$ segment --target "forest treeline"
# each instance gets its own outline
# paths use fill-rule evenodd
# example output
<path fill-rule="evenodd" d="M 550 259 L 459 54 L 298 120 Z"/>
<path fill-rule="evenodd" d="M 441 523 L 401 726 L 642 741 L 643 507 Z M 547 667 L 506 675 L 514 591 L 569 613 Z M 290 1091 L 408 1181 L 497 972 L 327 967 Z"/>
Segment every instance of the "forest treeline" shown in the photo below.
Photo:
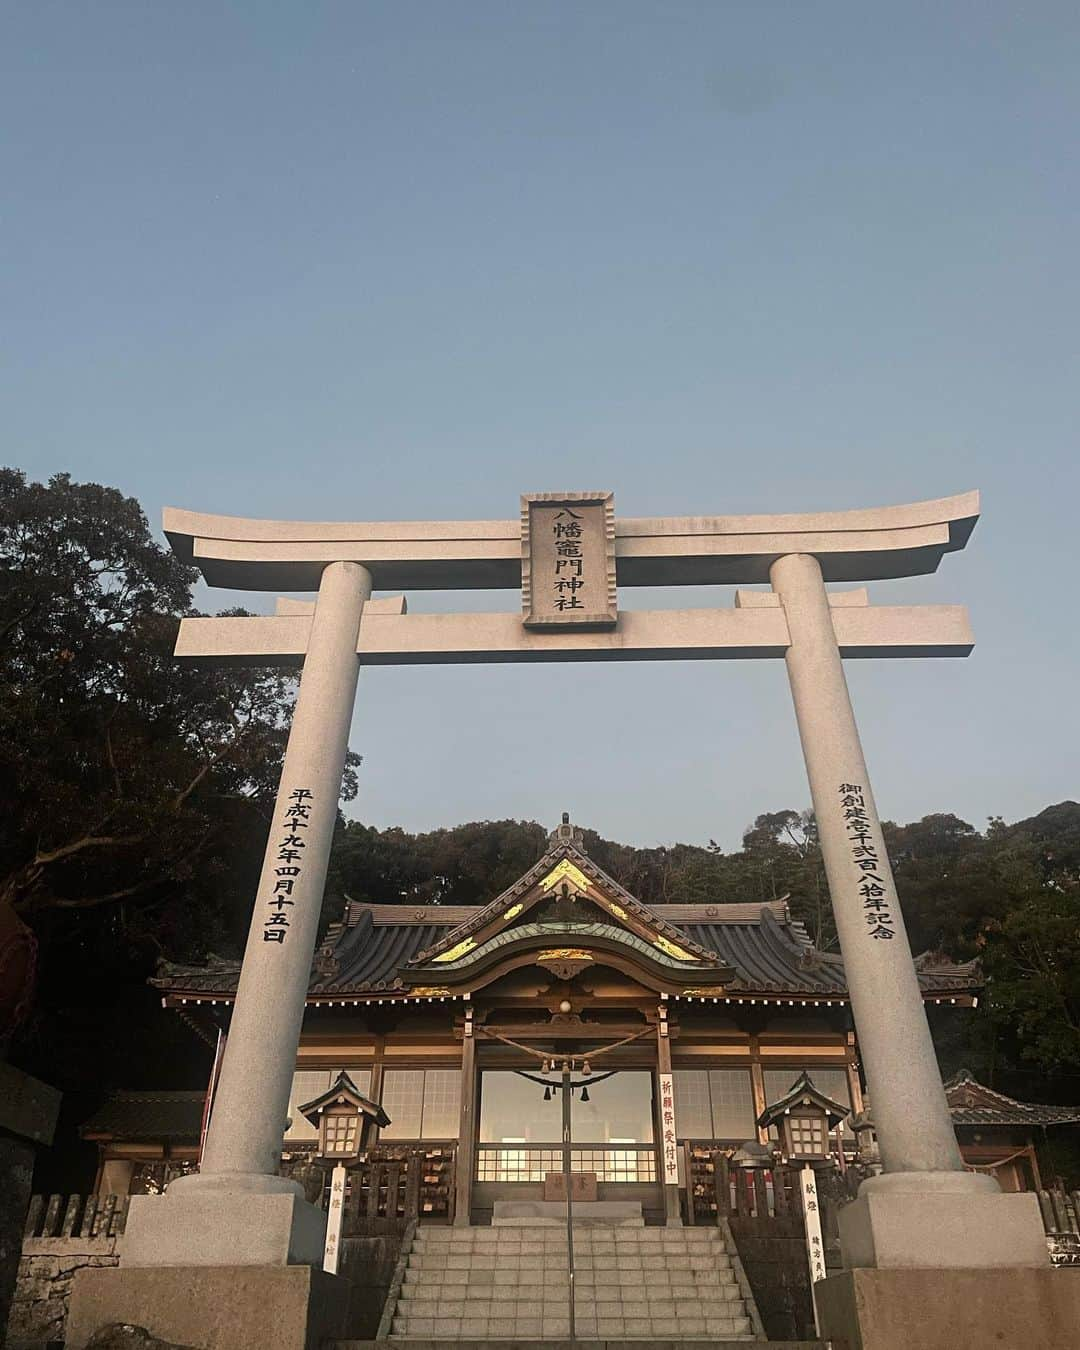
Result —
<path fill-rule="evenodd" d="M 37 946 L 34 995 L 0 981 L 0 1031 L 12 1059 L 73 1095 L 119 1087 L 197 1086 L 206 1079 L 205 1051 L 178 1017 L 163 1012 L 146 982 L 160 960 L 197 962 L 242 951 L 295 690 L 291 675 L 258 669 L 206 669 L 173 660 L 176 625 L 192 608 L 195 573 L 157 540 L 137 502 L 111 487 L 73 482 L 67 474 L 36 484 L 16 469 L 0 469 L 0 789 L 5 845 L 0 863 L 0 941 L 29 930 Z M 959 959 L 980 958 L 989 983 L 978 1013 L 934 1029 L 945 1061 L 963 1060 L 999 1086 L 1039 1100 L 1080 1101 L 1080 804 L 1065 801 L 1012 824 L 995 817 L 980 829 L 949 813 L 885 827 L 913 947 Z M 740 848 L 726 852 L 714 844 L 637 847 L 585 831 L 586 848 L 596 861 L 642 901 L 747 901 L 785 896 L 819 947 L 835 949 L 836 941 L 813 817 L 785 808 L 749 820 Z M 387 903 L 482 904 L 517 879 L 544 851 L 549 823 L 486 820 L 418 834 L 341 819 L 335 841 L 323 921 L 338 917 L 345 895 Z M 360 759 L 348 764 L 343 797 L 355 796 Z"/>
<path fill-rule="evenodd" d="M 1065 1098 L 1080 1099 L 1080 804 L 1068 800 L 1012 825 L 993 817 L 982 832 L 953 814 L 932 814 L 910 824 L 885 823 L 884 828 L 913 949 L 961 961 L 980 959 L 990 988 L 975 1036 L 949 1039 L 950 1058 L 962 1057 L 986 1075 L 1010 1074 L 1035 1090 L 1043 1079 Z M 725 852 L 714 843 L 637 847 L 584 831 L 584 846 L 591 857 L 636 897 L 648 903 L 761 901 L 783 897 L 819 948 L 836 951 L 837 941 L 813 813 L 788 809 L 758 815 L 744 833 L 741 849 Z M 395 828 L 380 830 L 351 820 L 340 828 L 331 863 L 328 910 L 336 912 L 340 896 L 385 903 L 482 904 L 510 885 L 541 856 L 546 846 L 547 829 L 534 821 L 483 821 L 418 834 Z"/>

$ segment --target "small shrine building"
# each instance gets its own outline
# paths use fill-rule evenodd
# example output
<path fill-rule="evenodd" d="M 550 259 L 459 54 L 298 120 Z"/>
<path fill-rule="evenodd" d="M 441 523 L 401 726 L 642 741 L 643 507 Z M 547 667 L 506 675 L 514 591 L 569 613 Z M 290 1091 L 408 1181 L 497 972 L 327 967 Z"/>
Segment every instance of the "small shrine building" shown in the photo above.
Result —
<path fill-rule="evenodd" d="M 983 1084 L 966 1070 L 951 1077 L 944 1086 L 964 1160 L 969 1168 L 993 1174 L 1005 1192 L 1040 1190 L 1054 1179 L 1045 1181 L 1040 1174 L 1037 1144 L 1051 1128 L 1080 1125 L 1080 1108 L 1025 1102 L 1014 1099 Z"/>

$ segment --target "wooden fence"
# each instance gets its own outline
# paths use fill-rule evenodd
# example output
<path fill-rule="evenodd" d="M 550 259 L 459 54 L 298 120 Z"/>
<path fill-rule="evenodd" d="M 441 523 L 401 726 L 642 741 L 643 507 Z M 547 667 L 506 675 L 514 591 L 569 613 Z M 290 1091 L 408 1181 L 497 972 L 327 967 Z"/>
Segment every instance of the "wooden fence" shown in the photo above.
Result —
<path fill-rule="evenodd" d="M 437 1223 L 452 1223 L 454 1211 L 454 1174 L 456 1145 L 401 1144 L 382 1144 L 365 1152 L 354 1162 L 346 1163 L 347 1173 L 343 1236 L 370 1234 L 373 1219 L 406 1223 L 412 1220 Z M 311 1151 L 296 1152 L 282 1165 L 282 1173 L 303 1184 L 307 1200 L 323 1208 L 327 1208 L 332 1163 L 317 1160 Z"/>
<path fill-rule="evenodd" d="M 60 1194 L 32 1196 L 28 1209 L 23 1233 L 24 1239 L 43 1238 L 99 1238 L 120 1236 L 124 1231 L 130 1196 L 112 1195 L 72 1195 L 66 1199 Z"/>
<path fill-rule="evenodd" d="M 416 1220 L 452 1223 L 454 1214 L 454 1147 L 384 1146 L 371 1150 L 349 1171 L 344 1217 L 344 1235 L 362 1231 L 366 1220 L 375 1218 L 394 1219 L 406 1222 Z"/>
<path fill-rule="evenodd" d="M 687 1223 L 701 1225 L 716 1224 L 721 1218 L 771 1218 L 802 1217 L 801 1189 L 798 1168 L 788 1167 L 744 1169 L 732 1163 L 732 1150 L 687 1142 L 684 1159 L 687 1188 Z M 1080 1191 L 1041 1190 L 1037 1194 L 1052 1263 L 1061 1266 L 1080 1266 Z M 817 1182 L 822 1222 L 826 1235 L 835 1230 L 835 1212 L 855 1197 L 860 1182 L 870 1173 L 861 1166 L 849 1166 L 845 1172 L 835 1168 L 818 1170 Z"/>
<path fill-rule="evenodd" d="M 686 1220 L 689 1224 L 711 1225 L 726 1217 L 782 1218 L 802 1216 L 802 1197 L 799 1167 L 745 1168 L 732 1164 L 732 1150 L 687 1143 L 685 1147 L 685 1167 L 687 1202 Z M 819 1196 L 825 1205 L 836 1207 L 854 1198 L 858 1185 L 867 1173 L 861 1169 L 851 1168 L 844 1172 L 833 1169 L 819 1171 L 817 1177 Z"/>

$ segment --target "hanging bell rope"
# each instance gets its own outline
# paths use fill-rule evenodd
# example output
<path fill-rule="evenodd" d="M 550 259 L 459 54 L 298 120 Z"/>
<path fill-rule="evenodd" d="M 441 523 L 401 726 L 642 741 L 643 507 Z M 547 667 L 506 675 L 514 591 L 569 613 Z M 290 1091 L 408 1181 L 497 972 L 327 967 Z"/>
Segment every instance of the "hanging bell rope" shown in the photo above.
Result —
<path fill-rule="evenodd" d="M 553 1062 L 563 1057 L 548 1050 L 539 1050 L 477 1024 L 474 1029 L 475 1033 L 499 1041 L 525 1053 L 545 1063 L 549 1061 Z M 645 1027 L 615 1042 L 590 1050 L 585 1058 L 586 1061 L 595 1059 L 633 1041 L 653 1033 L 653 1026 Z"/>
<path fill-rule="evenodd" d="M 559 1090 L 562 1086 L 561 1080 L 548 1080 L 529 1073 L 523 1070 L 513 1070 L 516 1074 L 538 1085 L 545 1087 L 545 1100 L 550 1100 L 551 1089 Z M 615 1075 L 619 1070 L 611 1070 L 598 1075 L 594 1075 L 587 1079 L 581 1079 L 570 1083 L 571 1091 L 579 1088 L 586 1089 L 594 1086 Z M 587 1101 L 587 1097 L 582 1098 Z"/>

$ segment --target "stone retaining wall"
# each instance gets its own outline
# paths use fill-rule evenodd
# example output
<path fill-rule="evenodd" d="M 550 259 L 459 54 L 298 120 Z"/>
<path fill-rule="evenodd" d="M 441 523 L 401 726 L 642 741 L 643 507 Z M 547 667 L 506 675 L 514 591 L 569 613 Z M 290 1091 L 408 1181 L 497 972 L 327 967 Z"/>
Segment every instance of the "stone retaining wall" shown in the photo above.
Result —
<path fill-rule="evenodd" d="M 8 1323 L 7 1350 L 41 1350 L 45 1347 L 61 1344 L 64 1338 L 70 1292 L 75 1272 L 86 1267 L 116 1266 L 119 1262 L 117 1237 L 72 1237 L 24 1237 L 15 1292 Z"/>
<path fill-rule="evenodd" d="M 729 1223 L 769 1341 L 810 1340 L 816 1335 L 810 1289 L 810 1279 L 802 1220 L 796 1217 L 762 1218 L 732 1216 Z"/>

